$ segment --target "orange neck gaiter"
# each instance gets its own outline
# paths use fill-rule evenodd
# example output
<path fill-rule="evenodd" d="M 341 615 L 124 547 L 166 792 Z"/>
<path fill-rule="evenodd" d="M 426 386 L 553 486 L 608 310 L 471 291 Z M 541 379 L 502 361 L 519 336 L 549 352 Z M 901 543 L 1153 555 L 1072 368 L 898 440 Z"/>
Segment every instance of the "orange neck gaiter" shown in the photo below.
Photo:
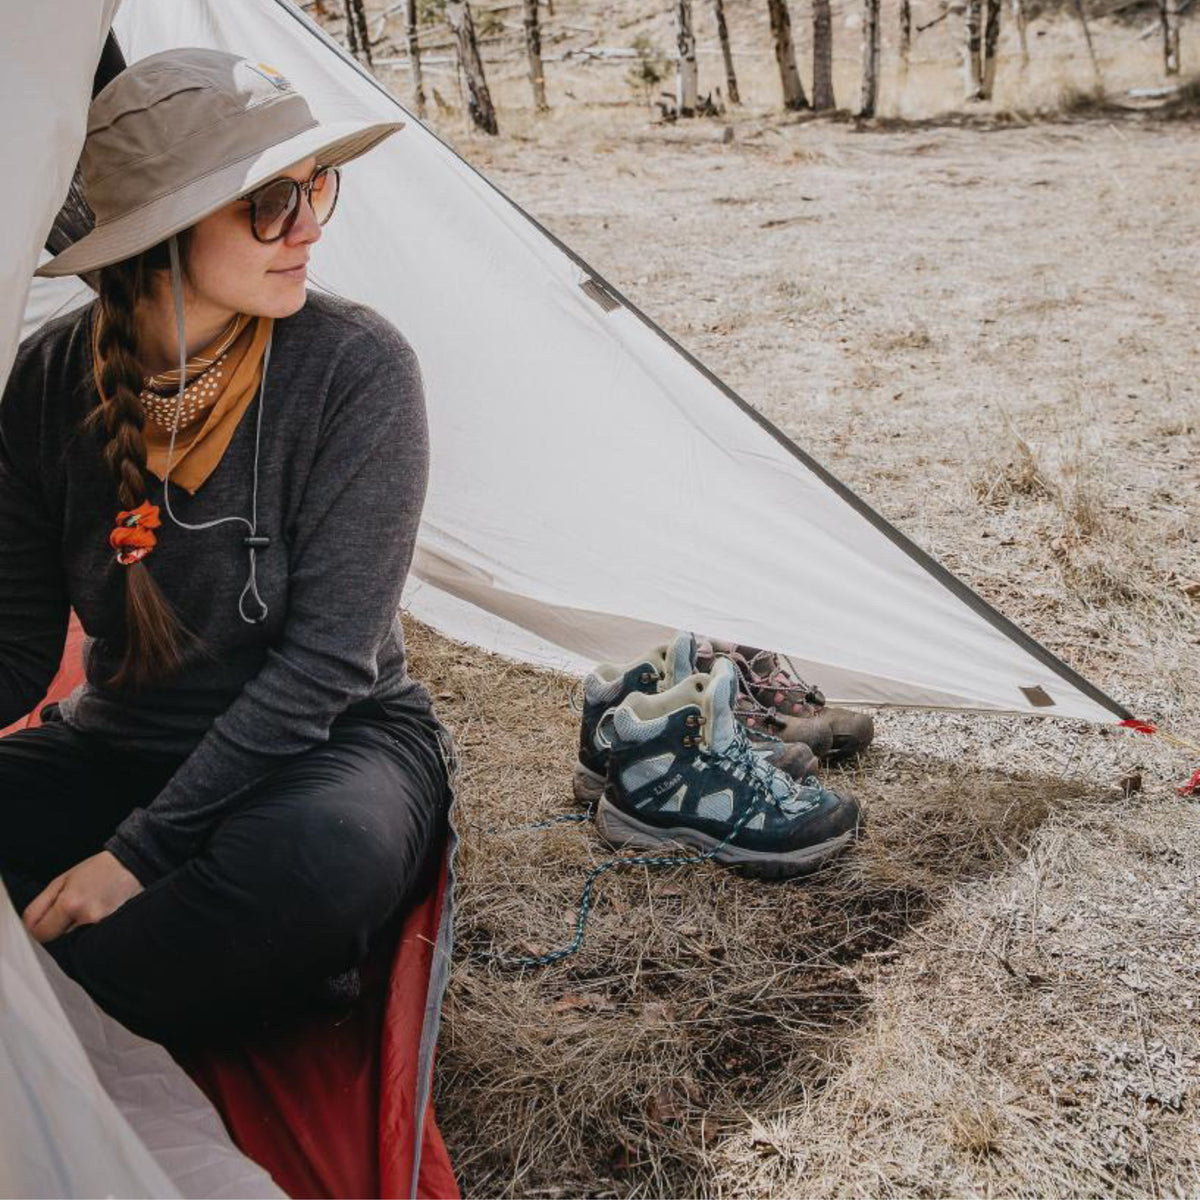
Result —
<path fill-rule="evenodd" d="M 171 482 L 193 495 L 217 467 L 244 413 L 256 395 L 261 382 L 263 358 L 274 319 L 240 314 L 208 345 L 186 362 L 185 377 L 186 382 L 170 471 Z M 140 397 L 146 417 L 143 429 L 148 469 L 161 480 L 167 474 L 167 461 L 179 392 L 179 368 L 146 378 Z M 93 364 L 96 387 L 101 396 L 99 361 L 93 341 Z M 94 323 L 98 337 L 99 319 Z"/>

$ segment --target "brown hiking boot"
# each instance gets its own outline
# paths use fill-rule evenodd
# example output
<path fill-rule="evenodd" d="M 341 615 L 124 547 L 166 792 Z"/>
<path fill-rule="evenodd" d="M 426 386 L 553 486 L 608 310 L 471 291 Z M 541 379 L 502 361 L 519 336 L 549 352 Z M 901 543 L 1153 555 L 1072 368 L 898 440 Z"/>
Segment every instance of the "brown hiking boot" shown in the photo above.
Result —
<path fill-rule="evenodd" d="M 799 679 L 780 654 L 754 647 L 706 639 L 698 643 L 697 670 L 708 670 L 715 655 L 728 656 L 738 669 L 740 691 L 734 712 L 752 735 L 757 731 L 785 742 L 805 741 L 822 762 L 835 762 L 855 756 L 867 748 L 873 737 L 873 718 L 843 707 L 828 707 L 820 690 Z"/>
<path fill-rule="evenodd" d="M 873 718 L 868 714 L 837 706 L 825 706 L 822 715 L 830 723 L 832 734 L 832 746 L 825 758 L 824 762 L 837 762 L 860 755 L 870 744 L 873 739 L 874 729 Z"/>

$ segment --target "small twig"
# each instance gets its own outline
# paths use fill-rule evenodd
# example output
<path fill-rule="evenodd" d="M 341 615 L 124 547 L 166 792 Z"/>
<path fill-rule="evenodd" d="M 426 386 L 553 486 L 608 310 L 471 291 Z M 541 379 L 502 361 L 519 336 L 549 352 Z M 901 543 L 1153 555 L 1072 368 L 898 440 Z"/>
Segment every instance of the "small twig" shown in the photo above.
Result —
<path fill-rule="evenodd" d="M 951 11 L 948 9 L 937 17 L 927 23 L 915 25 L 915 32 L 919 34 L 935 26 L 946 19 L 951 15 Z"/>

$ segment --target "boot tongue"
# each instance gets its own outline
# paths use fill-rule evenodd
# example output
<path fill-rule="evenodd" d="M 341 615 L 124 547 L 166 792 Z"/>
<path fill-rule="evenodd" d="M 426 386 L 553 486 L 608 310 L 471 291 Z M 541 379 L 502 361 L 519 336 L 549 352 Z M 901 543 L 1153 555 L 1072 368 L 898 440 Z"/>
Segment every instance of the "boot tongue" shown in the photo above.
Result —
<path fill-rule="evenodd" d="M 733 705 L 737 689 L 737 670 L 727 658 L 720 657 L 715 660 L 701 701 L 706 723 L 704 727 L 706 740 L 711 751 L 715 753 L 723 753 L 734 740 L 735 724 Z"/>
<path fill-rule="evenodd" d="M 694 636 L 690 632 L 682 631 L 677 633 L 667 647 L 663 690 L 669 689 L 696 672 L 697 646 Z"/>

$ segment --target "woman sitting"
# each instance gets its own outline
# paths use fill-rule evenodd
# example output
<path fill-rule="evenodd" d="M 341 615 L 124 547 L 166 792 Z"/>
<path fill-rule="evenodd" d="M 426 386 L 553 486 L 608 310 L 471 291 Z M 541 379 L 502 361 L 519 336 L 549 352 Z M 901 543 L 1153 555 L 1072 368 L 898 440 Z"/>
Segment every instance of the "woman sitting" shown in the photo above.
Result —
<path fill-rule="evenodd" d="M 340 167 L 400 129 L 400 123 L 316 123 L 305 102 L 276 71 L 223 52 L 194 49 L 155 54 L 118 75 L 93 101 L 81 170 L 97 227 L 39 271 L 45 275 L 96 273 L 97 300 L 44 326 L 21 346 L 0 409 L 0 729 L 32 709 L 58 669 L 72 608 L 88 634 L 85 684 L 34 727 L 0 738 L 0 871 L 28 929 L 104 1008 L 133 1030 L 162 1041 L 250 1027 L 269 1014 L 309 1004 L 327 981 L 353 971 L 375 936 L 426 889 L 447 826 L 449 745 L 424 689 L 409 677 L 398 606 L 412 554 L 427 481 L 428 451 L 421 373 L 413 350 L 397 330 L 369 308 L 305 291 L 308 256 L 337 203 Z"/>

